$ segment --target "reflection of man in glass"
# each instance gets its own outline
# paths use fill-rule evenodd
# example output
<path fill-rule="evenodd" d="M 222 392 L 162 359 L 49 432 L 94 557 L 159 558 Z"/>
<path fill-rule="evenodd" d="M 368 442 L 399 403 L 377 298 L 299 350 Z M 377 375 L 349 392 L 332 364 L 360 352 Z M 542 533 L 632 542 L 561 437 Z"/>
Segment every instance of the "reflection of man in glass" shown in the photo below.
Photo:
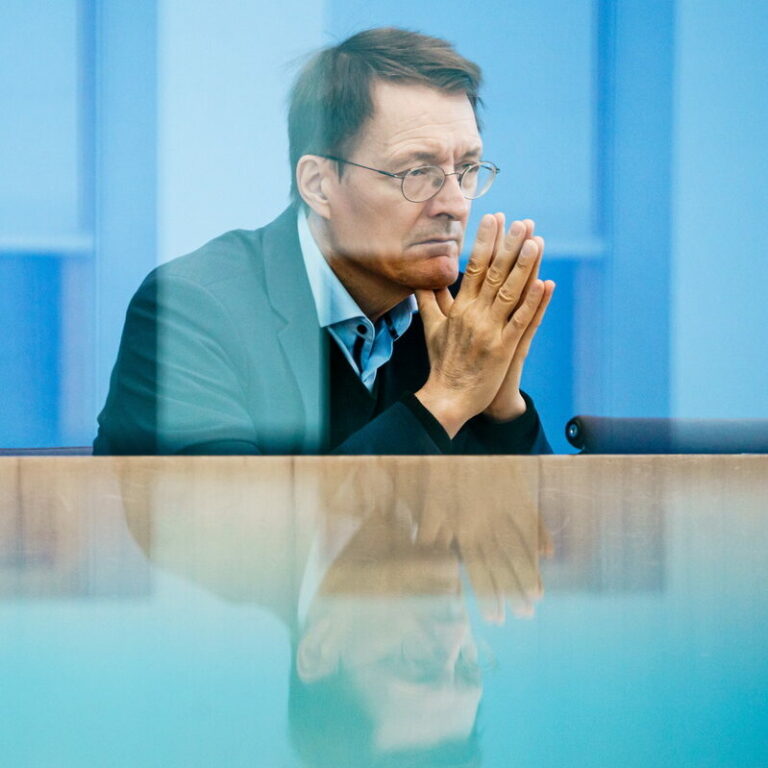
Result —
<path fill-rule="evenodd" d="M 290 686 L 289 711 L 292 744 L 310 766 L 437 765 L 479 765 L 479 743 L 476 730 L 477 712 L 483 690 L 477 647 L 468 618 L 459 576 L 459 562 L 455 553 L 412 544 L 408 521 L 370 521 L 360 528 L 324 574 L 315 596 L 307 595 L 306 616 L 299 600 L 298 635 Z"/>
<path fill-rule="evenodd" d="M 214 463 L 201 468 L 186 462 L 165 468 L 138 462 L 121 462 L 121 486 L 129 528 L 148 557 L 159 567 L 190 580 L 226 600 L 255 606 L 272 614 L 287 628 L 291 649 L 289 714 L 291 742 L 309 765 L 476 765 L 479 753 L 477 718 L 482 689 L 480 654 L 466 608 L 465 572 L 483 617 L 498 624 L 504 621 L 505 604 L 515 615 L 530 615 L 542 592 L 538 561 L 549 548 L 540 523 L 527 463 L 510 465 L 504 457 L 424 459 L 398 457 L 324 461 L 305 459 Z"/>
<path fill-rule="evenodd" d="M 286 453 L 334 450 L 341 453 L 535 453 L 549 450 L 533 403 L 519 388 L 525 358 L 555 286 L 537 277 L 544 244 L 529 220 L 513 221 L 507 231 L 502 213 L 483 217 L 460 289 L 458 265 L 471 203 L 489 189 L 500 169 L 484 157 L 477 116 L 481 71 L 444 41 L 396 29 L 372 29 L 317 54 L 303 68 L 291 95 L 289 126 L 294 202 L 277 220 L 260 230 L 231 232 L 149 274 L 131 303 L 95 446 L 96 453 Z"/>

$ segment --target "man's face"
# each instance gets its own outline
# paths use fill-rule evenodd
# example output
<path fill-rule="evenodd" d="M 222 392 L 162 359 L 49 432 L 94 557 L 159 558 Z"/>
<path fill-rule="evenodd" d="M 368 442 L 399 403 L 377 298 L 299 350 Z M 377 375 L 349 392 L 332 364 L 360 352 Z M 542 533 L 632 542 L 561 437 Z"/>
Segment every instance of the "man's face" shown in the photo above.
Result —
<path fill-rule="evenodd" d="M 326 675 L 340 671 L 372 721 L 375 746 L 382 751 L 434 747 L 445 741 L 468 739 L 473 728 L 483 690 L 481 670 L 477 660 L 478 648 L 472 633 L 463 595 L 456 590 L 455 579 L 445 579 L 446 573 L 431 575 L 430 582 L 437 576 L 452 593 L 399 595 L 322 596 L 315 602 L 308 629 L 300 642 L 299 659 L 321 660 Z M 299 674 L 306 683 L 321 679 L 322 675 L 306 675 L 306 668 L 299 666 Z M 392 562 L 386 570 L 399 577 Z"/>
<path fill-rule="evenodd" d="M 344 270 L 360 270 L 389 284 L 412 289 L 436 289 L 452 284 L 458 276 L 458 263 L 471 202 L 461 194 L 456 176 L 449 176 L 438 194 L 427 202 L 413 203 L 403 197 L 399 180 L 346 164 L 341 179 L 332 183 L 329 196 L 330 216 L 328 227 L 331 248 L 336 258 L 345 261 Z M 395 173 L 426 164 L 437 165 L 449 172 L 481 157 L 482 144 L 471 105 L 464 93 L 448 94 L 426 86 L 375 81 L 372 90 L 374 113 L 345 159 Z"/>

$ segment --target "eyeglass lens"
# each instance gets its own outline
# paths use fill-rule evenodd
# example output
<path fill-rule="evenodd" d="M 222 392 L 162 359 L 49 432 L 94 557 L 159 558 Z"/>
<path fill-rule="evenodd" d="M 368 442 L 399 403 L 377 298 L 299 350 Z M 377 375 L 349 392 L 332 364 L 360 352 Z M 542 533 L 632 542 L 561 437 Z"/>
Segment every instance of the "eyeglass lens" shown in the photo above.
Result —
<path fill-rule="evenodd" d="M 415 202 L 423 202 L 436 195 L 443 185 L 446 177 L 442 169 L 436 166 L 424 166 L 412 170 L 403 177 L 402 190 L 405 197 L 409 200 Z M 473 199 L 481 196 L 486 193 L 492 184 L 495 176 L 495 170 L 490 166 L 482 164 L 470 166 L 461 176 L 460 188 L 466 198 Z"/>

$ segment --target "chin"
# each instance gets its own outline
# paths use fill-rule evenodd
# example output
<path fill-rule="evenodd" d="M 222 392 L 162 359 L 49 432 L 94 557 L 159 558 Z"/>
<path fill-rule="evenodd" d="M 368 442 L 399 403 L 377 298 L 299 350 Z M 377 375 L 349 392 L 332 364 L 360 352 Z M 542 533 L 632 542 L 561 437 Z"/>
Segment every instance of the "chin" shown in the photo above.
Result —
<path fill-rule="evenodd" d="M 454 259 L 433 259 L 425 265 L 425 270 L 411 276 L 408 285 L 415 290 L 419 289 L 428 290 L 438 290 L 452 285 L 458 278 L 458 260 Z"/>

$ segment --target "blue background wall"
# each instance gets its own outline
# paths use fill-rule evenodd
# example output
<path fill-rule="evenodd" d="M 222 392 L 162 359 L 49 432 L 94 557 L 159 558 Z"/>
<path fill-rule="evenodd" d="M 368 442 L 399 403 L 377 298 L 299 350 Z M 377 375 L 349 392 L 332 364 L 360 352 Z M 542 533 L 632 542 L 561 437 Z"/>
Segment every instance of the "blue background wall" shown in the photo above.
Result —
<path fill-rule="evenodd" d="M 246 0 L 129 2 L 125 0 L 7 0 L 0 7 L 0 315 L 0 446 L 90 443 L 106 389 L 128 298 L 147 270 L 232 227 L 259 227 L 280 211 L 288 199 L 289 174 L 284 126 L 285 96 L 298 61 L 309 51 L 371 25 L 397 24 L 444 36 L 483 66 L 486 76 L 485 153 L 504 169 L 495 189 L 474 207 L 473 222 L 489 209 L 535 218 L 547 242 L 548 274 L 558 282 L 557 295 L 528 363 L 525 386 L 534 394 L 556 448 L 567 451 L 561 425 L 575 411 L 622 415 L 768 416 L 768 312 L 764 298 L 768 282 L 767 198 L 768 136 L 768 6 L 760 0 L 624 0 L 490 0 L 470 15 L 458 0 L 425 3 L 285 0 L 279 17 Z"/>

